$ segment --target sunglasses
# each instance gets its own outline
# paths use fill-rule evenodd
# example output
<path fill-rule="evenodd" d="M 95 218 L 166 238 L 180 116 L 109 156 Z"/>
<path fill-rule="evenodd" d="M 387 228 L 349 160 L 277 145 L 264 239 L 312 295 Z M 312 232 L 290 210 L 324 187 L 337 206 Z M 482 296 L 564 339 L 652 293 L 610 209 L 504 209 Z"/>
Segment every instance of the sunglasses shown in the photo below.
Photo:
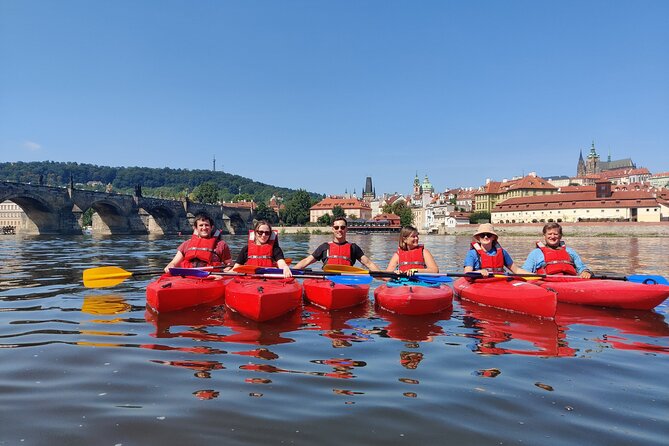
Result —
<path fill-rule="evenodd" d="M 346 229 L 346 226 L 344 225 L 340 226 L 333 226 L 333 229 L 336 230 L 342 230 Z"/>
<path fill-rule="evenodd" d="M 480 238 L 493 238 L 494 236 L 494 234 L 488 233 L 482 233 L 477 236 Z"/>
<path fill-rule="evenodd" d="M 256 233 L 259 235 L 265 235 L 269 236 L 271 232 L 272 231 L 268 231 L 256 230 Z"/>

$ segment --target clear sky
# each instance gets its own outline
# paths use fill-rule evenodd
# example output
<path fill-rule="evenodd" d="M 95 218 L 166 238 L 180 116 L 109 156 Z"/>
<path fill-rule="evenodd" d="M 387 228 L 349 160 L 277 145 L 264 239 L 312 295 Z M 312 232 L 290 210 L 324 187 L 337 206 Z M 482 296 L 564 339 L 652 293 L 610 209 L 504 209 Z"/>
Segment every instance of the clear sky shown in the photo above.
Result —
<path fill-rule="evenodd" d="M 210 169 L 215 155 L 217 169 L 274 185 L 332 194 L 362 190 L 367 176 L 372 176 L 376 192 L 409 192 L 415 175 L 427 176 L 437 189 L 483 185 L 487 177 L 498 181 L 534 171 L 543 176 L 575 174 L 580 149 L 586 155 L 593 140 L 602 160 L 630 158 L 653 173 L 669 172 L 669 0 L 542 1 L 244 0 L 111 0 L 0 0 L 0 162 L 52 160 L 106 165 Z"/>

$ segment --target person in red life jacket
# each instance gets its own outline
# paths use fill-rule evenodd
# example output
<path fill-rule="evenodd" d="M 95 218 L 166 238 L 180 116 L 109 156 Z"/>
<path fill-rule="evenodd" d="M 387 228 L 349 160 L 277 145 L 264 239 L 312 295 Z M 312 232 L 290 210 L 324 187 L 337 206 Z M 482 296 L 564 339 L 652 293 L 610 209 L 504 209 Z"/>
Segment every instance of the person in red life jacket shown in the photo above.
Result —
<path fill-rule="evenodd" d="M 249 238 L 247 246 L 242 248 L 236 260 L 234 267 L 242 265 L 251 265 L 263 267 L 277 267 L 282 269 L 285 278 L 292 277 L 292 273 L 284 258 L 284 254 L 282 250 L 279 246 L 277 233 L 273 231 L 270 224 L 265 220 L 260 220 L 255 223 L 253 231 L 249 231 Z"/>
<path fill-rule="evenodd" d="M 184 268 L 222 265 L 227 271 L 232 264 L 232 256 L 228 245 L 222 238 L 222 233 L 214 227 L 214 221 L 210 216 L 204 213 L 199 213 L 194 217 L 193 227 L 194 231 L 190 239 L 184 242 L 178 247 L 176 255 L 174 257 L 165 268 L 165 272 L 169 272 L 169 269 L 173 267 L 186 267 Z"/>
<path fill-rule="evenodd" d="M 498 237 L 492 224 L 487 223 L 480 225 L 473 237 L 470 249 L 465 257 L 464 266 L 464 272 L 474 272 L 481 273 L 484 277 L 493 274 L 505 274 L 507 268 L 514 274 L 531 274 L 531 273 L 517 266 L 507 251 L 502 248 L 498 242 Z"/>
<path fill-rule="evenodd" d="M 405 226 L 400 230 L 398 249 L 393 255 L 385 271 L 396 271 L 401 273 L 405 273 L 410 276 L 416 273 L 438 273 L 439 269 L 430 251 L 422 245 L 419 244 L 419 235 L 417 229 L 412 226 Z"/>
<path fill-rule="evenodd" d="M 562 226 L 554 221 L 546 224 L 543 228 L 544 241 L 537 242 L 536 247 L 528 256 L 523 266 L 523 268 L 534 273 L 553 275 L 579 275 L 580 277 L 588 279 L 592 277 L 592 273 L 583 262 L 578 254 L 573 248 L 566 246 L 562 239 Z"/>
<path fill-rule="evenodd" d="M 379 271 L 378 266 L 364 254 L 363 250 L 356 243 L 349 243 L 346 238 L 347 232 L 347 219 L 337 217 L 332 224 L 333 241 L 323 243 L 311 254 L 297 263 L 294 269 L 302 269 L 317 261 L 322 261 L 324 264 L 353 266 L 358 261 L 372 271 Z"/>

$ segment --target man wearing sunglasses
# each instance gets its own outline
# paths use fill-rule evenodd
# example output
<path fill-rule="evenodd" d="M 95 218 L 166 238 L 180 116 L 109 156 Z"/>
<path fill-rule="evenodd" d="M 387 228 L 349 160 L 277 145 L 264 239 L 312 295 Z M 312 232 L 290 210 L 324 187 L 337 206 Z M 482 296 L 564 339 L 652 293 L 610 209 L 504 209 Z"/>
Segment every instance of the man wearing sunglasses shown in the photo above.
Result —
<path fill-rule="evenodd" d="M 359 246 L 354 243 L 350 243 L 346 240 L 347 226 L 347 220 L 342 217 L 334 220 L 332 225 L 333 237 L 333 241 L 323 243 L 311 254 L 296 264 L 294 269 L 302 269 L 317 261 L 322 261 L 324 265 L 328 264 L 333 265 L 342 265 L 353 266 L 358 261 L 372 271 L 378 271 L 379 269 L 372 260 L 367 257 Z"/>

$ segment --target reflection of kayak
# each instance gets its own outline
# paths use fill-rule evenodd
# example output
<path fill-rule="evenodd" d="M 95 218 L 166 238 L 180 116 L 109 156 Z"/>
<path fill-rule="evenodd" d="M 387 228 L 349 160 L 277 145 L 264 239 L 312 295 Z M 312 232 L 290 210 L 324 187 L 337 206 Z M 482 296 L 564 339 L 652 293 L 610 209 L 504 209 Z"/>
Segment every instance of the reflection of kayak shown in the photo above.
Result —
<path fill-rule="evenodd" d="M 381 310 L 377 311 L 377 315 L 389 323 L 383 328 L 389 337 L 407 342 L 421 342 L 419 341 L 431 342 L 433 337 L 444 335 L 443 327 L 437 322 L 449 320 L 452 314 L 452 306 L 441 312 L 430 314 L 420 315 L 416 315 L 412 317 L 404 317 L 401 315 Z"/>
<path fill-rule="evenodd" d="M 562 276 L 558 277 L 547 277 L 535 283 L 545 288 L 556 292 L 558 302 L 586 305 L 602 306 L 638 310 L 650 310 L 664 301 L 669 295 L 669 286 L 665 285 L 639 283 L 619 280 L 587 279 L 571 276 Z"/>
<path fill-rule="evenodd" d="M 425 285 L 420 282 L 407 282 L 399 284 L 384 284 L 375 289 L 374 294 L 376 304 L 386 310 L 394 313 L 406 315 L 421 315 L 441 312 L 452 307 L 453 290 L 449 286 L 445 285 L 431 286 L 433 285 Z"/>
<path fill-rule="evenodd" d="M 231 309 L 250 319 L 257 321 L 264 321 L 278 317 L 298 307 L 301 303 L 303 288 L 295 279 L 241 278 L 235 278 L 226 285 L 225 297 L 227 306 Z"/>
<path fill-rule="evenodd" d="M 477 340 L 475 351 L 486 354 L 513 354 L 533 356 L 549 356 L 553 357 L 574 356 L 577 351 L 568 346 L 563 332 L 555 321 L 546 319 L 538 319 L 532 315 L 506 311 L 501 309 L 476 304 L 463 299 L 459 304 L 464 311 L 463 320 L 466 327 L 474 328 L 475 332 L 471 336 Z M 530 345 L 524 346 L 523 341 Z"/>
<path fill-rule="evenodd" d="M 368 300 L 369 285 L 350 285 L 338 284 L 326 279 L 306 279 L 303 283 L 306 298 L 315 305 L 328 310 L 335 310 L 358 305 Z"/>
<path fill-rule="evenodd" d="M 147 304 L 157 312 L 170 312 L 207 303 L 213 302 L 224 297 L 226 284 L 230 281 L 225 279 L 217 280 L 214 276 L 210 276 L 202 278 L 175 276 L 165 274 L 158 279 L 147 286 L 146 293 Z"/>
<path fill-rule="evenodd" d="M 347 323 L 353 319 L 370 318 L 370 306 L 368 299 L 363 304 L 350 307 L 337 311 L 328 311 L 315 305 L 309 304 L 305 305 L 304 309 L 303 330 L 321 330 L 325 331 L 347 329 L 355 328 Z"/>
<path fill-rule="evenodd" d="M 665 320 L 664 316 L 653 311 L 641 310 L 629 310 L 610 308 L 596 308 L 587 306 L 558 303 L 555 319 L 558 324 L 566 329 L 569 325 L 583 325 L 614 328 L 619 334 L 654 337 L 662 337 L 669 338 L 669 325 Z"/>
<path fill-rule="evenodd" d="M 530 282 L 518 279 L 500 278 L 488 278 L 482 279 L 460 278 L 454 282 L 454 290 L 461 298 L 481 304 L 521 313 L 544 317 L 555 317 L 556 299 L 555 293 L 546 290 Z"/>

